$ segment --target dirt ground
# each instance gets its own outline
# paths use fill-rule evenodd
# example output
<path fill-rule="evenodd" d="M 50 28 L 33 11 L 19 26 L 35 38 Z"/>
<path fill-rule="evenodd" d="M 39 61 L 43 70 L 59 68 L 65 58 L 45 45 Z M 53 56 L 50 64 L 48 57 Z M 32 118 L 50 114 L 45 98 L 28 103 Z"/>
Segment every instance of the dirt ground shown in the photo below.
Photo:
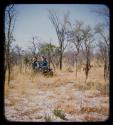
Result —
<path fill-rule="evenodd" d="M 12 80 L 11 80 L 9 88 L 5 87 L 5 116 L 7 120 L 12 121 L 30 121 L 43 122 L 47 121 L 56 122 L 77 122 L 98 121 L 104 121 L 108 119 L 109 115 L 109 98 L 108 89 L 109 85 L 108 85 L 104 82 L 103 75 L 103 69 L 101 68 L 93 68 L 90 73 L 89 78 L 85 84 L 85 76 L 83 71 L 79 71 L 78 73 L 78 77 L 76 79 L 75 74 L 75 72 L 65 71 L 55 73 L 53 77 L 45 77 L 39 74 L 31 75 L 28 70 L 27 73 L 23 72 L 20 74 L 16 74 L 16 71 L 14 72 Z M 58 115 L 55 115 L 54 110 L 60 110 L 60 114 L 59 112 Z M 65 115 L 65 119 L 62 118 L 62 116 L 61 112 Z"/>

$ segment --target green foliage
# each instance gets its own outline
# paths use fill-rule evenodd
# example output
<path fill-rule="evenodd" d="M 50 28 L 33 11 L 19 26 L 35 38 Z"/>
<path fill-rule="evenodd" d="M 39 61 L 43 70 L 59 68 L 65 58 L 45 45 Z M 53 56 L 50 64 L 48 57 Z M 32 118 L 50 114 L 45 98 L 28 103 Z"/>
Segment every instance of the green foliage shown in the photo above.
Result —
<path fill-rule="evenodd" d="M 24 57 L 24 64 L 27 64 L 29 61 L 30 60 L 26 57 Z"/>
<path fill-rule="evenodd" d="M 54 109 L 53 111 L 54 115 L 64 120 L 66 120 L 65 116 L 67 115 L 63 114 L 65 113 L 61 111 L 63 110 Z"/>
<path fill-rule="evenodd" d="M 42 46 L 40 51 L 43 53 L 44 52 L 54 52 L 57 47 L 56 46 L 51 44 L 52 43 L 47 43 Z"/>

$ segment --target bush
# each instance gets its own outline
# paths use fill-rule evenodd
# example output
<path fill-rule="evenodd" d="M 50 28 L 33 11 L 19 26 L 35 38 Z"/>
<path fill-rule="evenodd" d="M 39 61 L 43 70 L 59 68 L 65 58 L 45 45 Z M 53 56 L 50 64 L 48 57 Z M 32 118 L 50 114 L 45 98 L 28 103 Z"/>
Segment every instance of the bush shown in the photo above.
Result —
<path fill-rule="evenodd" d="M 63 114 L 65 113 L 61 111 L 63 110 L 54 109 L 54 112 L 53 110 L 54 115 L 64 120 L 66 120 L 65 116 L 67 115 Z"/>

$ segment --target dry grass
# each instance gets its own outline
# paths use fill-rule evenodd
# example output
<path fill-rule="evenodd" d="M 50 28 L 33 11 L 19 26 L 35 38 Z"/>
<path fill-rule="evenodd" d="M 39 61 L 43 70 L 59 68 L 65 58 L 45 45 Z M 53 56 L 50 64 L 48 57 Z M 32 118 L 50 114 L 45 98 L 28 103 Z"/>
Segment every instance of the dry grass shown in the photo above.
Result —
<path fill-rule="evenodd" d="M 66 65 L 63 70 L 63 71 L 56 70 L 56 72 L 53 77 L 45 77 L 42 75 L 38 73 L 34 73 L 33 71 L 29 70 L 25 72 L 19 72 L 19 67 L 15 66 L 17 67 L 14 67 L 11 74 L 12 80 L 11 79 L 9 88 L 11 89 L 15 88 L 17 91 L 21 91 L 23 93 L 26 91 L 24 90 L 30 89 L 36 87 L 45 90 L 52 89 L 56 89 L 58 87 L 66 85 L 70 83 L 71 84 L 73 84 L 73 88 L 80 90 L 99 90 L 103 96 L 109 94 L 109 84 L 106 84 L 104 80 L 103 79 L 103 75 L 102 68 L 98 68 L 98 71 L 92 69 L 92 70 L 89 75 L 89 77 L 86 84 L 84 83 L 85 81 L 85 76 L 84 72 L 78 72 L 78 76 L 76 79 L 75 74 L 75 72 L 67 72 Z M 8 92 L 7 78 L 7 74 L 6 73 L 5 88 L 5 96 L 7 96 Z"/>
<path fill-rule="evenodd" d="M 76 105 L 71 103 L 71 102 L 66 103 L 66 101 L 61 101 L 63 102 L 59 102 L 56 106 L 55 109 L 58 109 L 64 111 L 64 112 L 72 115 L 75 114 L 79 113 L 79 109 L 75 106 Z"/>
<path fill-rule="evenodd" d="M 70 72 L 70 73 L 66 70 L 71 70 L 73 69 L 68 66 L 65 66 L 61 72 L 58 68 L 56 71 L 53 77 L 51 78 L 49 78 L 45 77 L 38 73 L 35 73 L 31 70 L 25 72 L 21 72 L 20 74 L 19 70 L 19 67 L 15 66 L 17 67 L 14 67 L 11 74 L 12 80 L 16 80 L 21 82 L 22 81 L 28 80 L 28 79 L 34 82 L 36 82 L 38 80 L 40 81 L 41 79 L 41 81 L 49 79 L 49 80 L 52 79 L 54 83 L 55 82 L 58 86 L 59 82 L 61 85 L 62 81 L 63 83 L 68 82 L 71 80 L 71 81 L 75 81 L 79 83 L 80 81 L 80 83 L 84 83 L 85 79 L 85 75 L 83 71 L 82 72 L 78 72 L 78 76 L 76 80 L 75 73 L 76 72 Z M 88 85 L 92 84 L 91 85 L 91 86 L 97 82 L 98 83 L 100 83 L 104 84 L 105 82 L 103 78 L 103 71 L 102 71 L 103 69 L 102 68 L 98 68 L 98 71 L 96 71 L 92 69 L 90 72 L 89 77 L 87 81 L 89 83 Z M 6 79 L 7 81 L 7 77 L 6 75 Z M 73 70 L 75 71 L 74 68 Z"/>
<path fill-rule="evenodd" d="M 46 122 L 52 122 L 53 119 L 51 118 L 53 117 L 48 114 L 45 114 L 44 118 Z"/>
<path fill-rule="evenodd" d="M 37 97 L 38 90 L 46 93 L 47 92 L 52 92 L 56 95 L 51 95 L 47 96 L 48 100 L 52 100 L 57 99 L 58 103 L 55 104 L 54 109 L 58 109 L 63 111 L 68 114 L 73 115 L 77 114 L 80 110 L 74 105 L 74 101 L 78 101 L 76 100 L 80 97 L 76 97 L 74 94 L 75 92 L 83 90 L 85 92 L 83 93 L 88 92 L 85 97 L 92 99 L 94 98 L 92 97 L 104 97 L 109 96 L 109 90 L 108 92 L 109 84 L 106 84 L 103 78 L 103 68 L 101 67 L 95 67 L 91 69 L 88 80 L 87 81 L 85 85 L 85 76 L 84 72 L 80 70 L 76 79 L 75 74 L 75 69 L 66 65 L 65 66 L 62 71 L 61 71 L 57 69 L 53 77 L 46 77 L 39 73 L 36 73 L 31 70 L 23 71 L 20 72 L 19 67 L 14 67 L 12 71 L 10 85 L 8 88 L 7 81 L 7 73 L 6 76 L 5 85 L 4 89 L 5 93 L 5 97 L 8 98 L 9 102 L 5 104 L 7 105 L 5 106 L 13 106 L 17 104 L 21 99 L 21 97 L 25 95 L 26 98 L 30 96 L 35 97 Z M 96 107 L 90 107 L 88 104 L 87 106 L 83 106 L 80 111 L 81 115 L 83 113 L 88 113 L 95 112 L 104 115 L 109 115 L 108 110 L 110 109 L 106 106 Z M 38 113 L 38 110 L 34 108 L 34 109 L 27 111 L 23 112 L 22 116 L 23 115 L 27 115 L 31 119 L 32 119 L 31 114 L 35 114 L 36 110 Z M 94 117 L 89 115 L 85 116 L 86 121 L 94 121 L 98 119 Z M 12 93 L 16 93 L 18 97 L 19 98 L 10 97 L 8 96 Z M 51 121 L 51 119 L 49 116 L 45 117 L 45 121 Z M 38 114 L 36 119 L 40 119 L 43 117 L 38 117 Z M 106 101 L 101 103 L 109 103 L 105 100 Z"/>
<path fill-rule="evenodd" d="M 90 107 L 86 106 L 88 107 L 82 107 L 80 111 L 80 113 L 84 113 L 88 112 L 86 113 L 94 112 L 104 115 L 109 115 L 109 111 L 108 107 L 103 106 L 99 107 Z"/>
<path fill-rule="evenodd" d="M 97 117 L 90 115 L 85 115 L 84 119 L 85 117 L 85 121 L 90 122 L 100 121 L 99 120 Z M 101 119 L 100 120 L 101 122 Z"/>
<path fill-rule="evenodd" d="M 14 106 L 16 102 L 14 101 L 16 100 L 11 99 L 10 101 L 6 103 L 5 101 L 5 106 Z"/>
<path fill-rule="evenodd" d="M 35 113 L 41 110 L 40 108 L 36 109 L 38 108 L 32 108 L 32 110 L 24 111 L 26 112 L 21 113 L 21 115 L 25 115 L 30 116 L 30 115 Z"/>

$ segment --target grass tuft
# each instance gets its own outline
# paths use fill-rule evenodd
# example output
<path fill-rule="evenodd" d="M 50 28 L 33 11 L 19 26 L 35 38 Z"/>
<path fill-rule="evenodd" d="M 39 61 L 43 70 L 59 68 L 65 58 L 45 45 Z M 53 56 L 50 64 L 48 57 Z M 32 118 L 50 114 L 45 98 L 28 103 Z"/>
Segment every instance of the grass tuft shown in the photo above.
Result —
<path fill-rule="evenodd" d="M 54 115 L 64 120 L 66 120 L 65 116 L 66 118 L 66 116 L 63 111 L 58 109 L 54 109 L 53 112 Z"/>
<path fill-rule="evenodd" d="M 51 116 L 49 114 L 45 114 L 44 118 L 46 122 L 51 122 L 52 120 Z"/>

